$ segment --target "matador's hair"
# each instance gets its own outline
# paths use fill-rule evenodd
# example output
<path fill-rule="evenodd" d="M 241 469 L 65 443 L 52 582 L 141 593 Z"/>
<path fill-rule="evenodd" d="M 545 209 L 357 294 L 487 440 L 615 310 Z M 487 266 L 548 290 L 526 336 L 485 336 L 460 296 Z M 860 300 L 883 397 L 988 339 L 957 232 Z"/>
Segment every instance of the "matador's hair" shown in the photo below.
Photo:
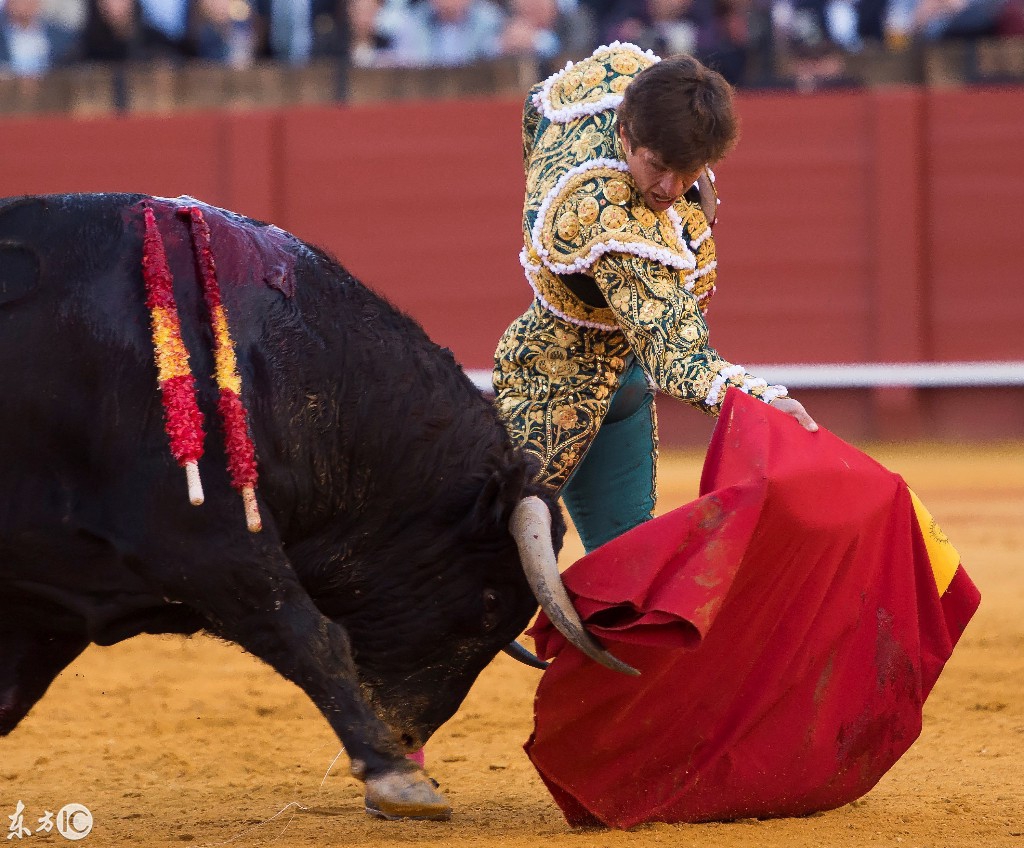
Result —
<path fill-rule="evenodd" d="M 739 135 L 738 118 L 735 111 L 732 87 L 720 74 L 706 67 L 691 56 L 677 55 L 653 64 L 639 73 L 626 89 L 617 111 L 617 118 L 631 146 L 651 148 L 672 170 L 688 173 L 699 169 L 706 164 L 718 162 L 734 145 Z"/>

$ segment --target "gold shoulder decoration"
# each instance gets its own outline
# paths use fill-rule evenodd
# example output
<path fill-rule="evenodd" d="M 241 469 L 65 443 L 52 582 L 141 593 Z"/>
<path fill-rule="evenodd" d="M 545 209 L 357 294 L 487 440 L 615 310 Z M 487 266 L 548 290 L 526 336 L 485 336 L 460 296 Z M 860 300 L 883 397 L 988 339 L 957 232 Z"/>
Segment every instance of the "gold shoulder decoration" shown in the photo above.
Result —
<path fill-rule="evenodd" d="M 534 103 L 549 121 L 563 123 L 617 107 L 621 101 L 623 92 L 636 74 L 661 60 L 653 52 L 642 50 L 633 44 L 614 42 L 609 45 L 600 47 L 590 56 L 575 65 L 570 61 L 564 69 L 554 74 L 545 81 L 540 91 L 534 95 Z"/>
<path fill-rule="evenodd" d="M 558 275 L 585 271 L 601 256 L 609 252 L 626 253 L 645 258 L 678 270 L 697 272 L 698 265 L 685 236 L 683 219 L 675 207 L 657 215 L 644 204 L 624 162 L 611 159 L 595 159 L 570 169 L 562 175 L 540 206 L 530 234 L 532 251 L 547 268 Z"/>
<path fill-rule="evenodd" d="M 527 280 L 532 288 L 537 299 L 548 311 L 573 324 L 603 331 L 612 332 L 619 330 L 613 311 L 607 307 L 599 307 L 588 304 L 578 297 L 562 282 L 561 278 L 543 265 L 533 251 L 524 247 L 520 255 L 520 261 L 524 269 Z"/>

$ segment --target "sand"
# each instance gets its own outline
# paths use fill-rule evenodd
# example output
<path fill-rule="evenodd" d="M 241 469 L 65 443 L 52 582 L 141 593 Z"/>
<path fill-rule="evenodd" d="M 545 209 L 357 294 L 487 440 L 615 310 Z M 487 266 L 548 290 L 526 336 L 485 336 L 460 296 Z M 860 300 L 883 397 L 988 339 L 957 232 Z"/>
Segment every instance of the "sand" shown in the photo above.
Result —
<path fill-rule="evenodd" d="M 40 817 L 73 802 L 87 806 L 93 815 L 94 829 L 80 844 L 98 846 L 260 846 L 417 845 L 590 848 L 667 846 L 808 848 L 846 846 L 938 847 L 943 846 L 1024 846 L 1024 444 L 968 448 L 948 445 L 866 446 L 867 451 L 908 480 L 960 551 L 967 570 L 983 594 L 982 605 L 926 704 L 922 737 L 870 793 L 851 805 L 805 818 L 692 825 L 645 825 L 626 832 L 569 829 L 522 750 L 532 724 L 532 697 L 539 674 L 500 655 L 480 678 L 459 712 L 427 745 L 428 766 L 455 807 L 451 823 L 378 822 L 363 815 L 360 785 L 348 775 L 347 762 L 327 725 L 304 695 L 240 649 L 208 638 L 141 637 L 111 648 L 91 648 L 63 673 L 37 707 L 0 746 L 0 837 L 22 800 L 25 826 L 35 831 Z M 689 453 L 663 456 L 659 510 L 663 512 L 695 496 L 702 457 Z M 55 829 L 26 835 L 29 844 L 65 844 Z M 566 565 L 582 552 L 571 537 L 561 560 Z"/>

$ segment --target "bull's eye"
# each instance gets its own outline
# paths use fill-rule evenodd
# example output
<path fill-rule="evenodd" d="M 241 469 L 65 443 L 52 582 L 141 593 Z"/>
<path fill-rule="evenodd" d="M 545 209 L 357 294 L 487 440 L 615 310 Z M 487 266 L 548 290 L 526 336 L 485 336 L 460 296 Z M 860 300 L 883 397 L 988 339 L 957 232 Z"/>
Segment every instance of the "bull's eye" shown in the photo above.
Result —
<path fill-rule="evenodd" d="M 494 589 L 485 589 L 483 595 L 484 614 L 483 619 L 483 626 L 484 632 L 488 632 L 494 629 L 498 625 L 500 618 L 499 614 L 500 604 L 499 594 Z"/>

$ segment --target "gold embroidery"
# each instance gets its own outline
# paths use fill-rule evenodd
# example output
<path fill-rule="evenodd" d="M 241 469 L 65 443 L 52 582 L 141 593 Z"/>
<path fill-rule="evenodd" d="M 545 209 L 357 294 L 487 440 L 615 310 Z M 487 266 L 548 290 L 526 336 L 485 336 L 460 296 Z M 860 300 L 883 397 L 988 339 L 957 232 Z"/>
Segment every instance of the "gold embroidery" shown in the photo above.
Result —
<path fill-rule="evenodd" d="M 624 369 L 629 347 L 622 332 L 606 332 L 576 327 L 566 323 L 536 303 L 508 329 L 498 346 L 493 375 L 497 408 L 514 442 L 539 458 L 543 467 L 537 479 L 557 489 L 564 484 L 598 431 Z M 578 346 L 573 355 L 576 371 L 551 376 L 544 370 L 552 348 L 564 352 L 557 340 L 572 337 Z"/>
<path fill-rule="evenodd" d="M 629 173 L 610 167 L 597 167 L 574 175 L 566 181 L 548 207 L 540 229 L 541 246 L 547 251 L 550 262 L 562 265 L 581 264 L 583 268 L 597 256 L 594 247 L 614 239 L 619 243 L 645 245 L 650 250 L 659 250 L 679 257 L 681 263 L 695 268 L 696 262 L 685 240 L 679 234 L 665 213 L 644 215 L 641 220 L 633 215 L 633 210 L 643 206 Z M 581 225 L 578 234 L 572 238 L 553 239 L 558 234 L 555 222 L 566 208 L 575 208 Z M 610 195 L 621 201 L 622 205 L 606 206 L 601 210 L 602 200 Z M 533 202 L 527 201 L 528 212 Z"/>
<path fill-rule="evenodd" d="M 596 63 L 589 63 L 584 70 L 582 77 L 582 82 L 584 86 L 591 87 L 595 87 L 605 80 L 606 74 L 605 68 Z"/>
<path fill-rule="evenodd" d="M 625 204 L 630 199 L 631 193 L 630 188 L 624 181 L 617 179 L 612 179 L 605 184 L 603 193 L 606 199 L 614 204 L 621 205 Z"/>
<path fill-rule="evenodd" d="M 607 230 L 618 230 L 625 226 L 628 219 L 628 214 L 621 207 L 615 206 L 609 206 L 604 209 L 600 216 L 600 222 Z"/>
<path fill-rule="evenodd" d="M 579 337 L 575 331 L 555 327 L 554 332 L 554 337 L 557 344 L 562 347 L 567 349 L 579 343 Z"/>
<path fill-rule="evenodd" d="M 580 220 L 573 212 L 567 211 L 558 220 L 557 230 L 559 237 L 565 240 L 572 240 L 578 235 L 580 227 Z"/>
<path fill-rule="evenodd" d="M 708 394 L 721 371 L 733 366 L 708 345 L 708 332 L 698 302 L 682 285 L 683 272 L 673 271 L 641 257 L 618 253 L 607 253 L 593 265 L 595 280 L 615 314 L 616 323 L 622 328 L 631 348 L 644 368 L 661 390 L 713 415 L 717 414 L 725 394 L 724 388 L 718 395 L 717 402 L 707 404 Z M 741 387 L 754 377 L 741 371 L 725 380 L 725 385 Z M 756 384 L 746 386 L 752 396 L 760 397 L 766 388 Z M 664 287 L 663 274 L 676 275 L 676 285 Z M 651 286 L 652 280 L 659 280 L 659 286 Z"/>
<path fill-rule="evenodd" d="M 634 205 L 630 211 L 633 217 L 635 218 L 642 228 L 647 229 L 653 228 L 657 222 L 656 215 L 648 207 L 641 205 Z"/>
<path fill-rule="evenodd" d="M 633 75 L 639 70 L 640 64 L 636 56 L 630 53 L 621 52 L 614 55 L 611 59 L 610 64 L 613 70 L 620 74 L 627 75 Z"/>
<path fill-rule="evenodd" d="M 550 378 L 570 377 L 576 374 L 579 369 L 578 364 L 572 360 L 564 348 L 556 346 L 550 349 L 540 352 L 536 366 L 538 370 Z"/>
<path fill-rule="evenodd" d="M 592 129 L 590 129 L 580 134 L 578 138 L 573 142 L 571 149 L 576 160 L 581 162 L 591 158 L 596 150 L 600 147 L 603 139 L 602 134 Z"/>
<path fill-rule="evenodd" d="M 561 429 L 570 429 L 574 427 L 578 424 L 580 417 L 577 411 L 573 406 L 566 405 L 555 408 L 552 413 L 552 419 Z"/>
<path fill-rule="evenodd" d="M 550 86 L 547 103 L 550 108 L 557 110 L 578 105 L 595 103 L 610 94 L 621 94 L 637 72 L 655 63 L 654 59 L 631 48 L 617 46 L 600 49 L 568 70 L 561 72 Z"/>
<path fill-rule="evenodd" d="M 590 226 L 597 220 L 600 210 L 599 202 L 593 196 L 585 196 L 579 202 L 577 208 L 579 218 L 579 222 L 585 226 Z"/>
<path fill-rule="evenodd" d="M 628 289 L 620 288 L 609 299 L 612 306 L 619 312 L 624 312 L 628 310 L 632 300 L 632 296 Z"/>
<path fill-rule="evenodd" d="M 606 307 L 594 307 L 582 301 L 567 288 L 559 277 L 542 266 L 539 270 L 530 274 L 530 279 L 539 296 L 557 312 L 574 320 L 614 327 L 615 323 L 614 313 Z"/>

